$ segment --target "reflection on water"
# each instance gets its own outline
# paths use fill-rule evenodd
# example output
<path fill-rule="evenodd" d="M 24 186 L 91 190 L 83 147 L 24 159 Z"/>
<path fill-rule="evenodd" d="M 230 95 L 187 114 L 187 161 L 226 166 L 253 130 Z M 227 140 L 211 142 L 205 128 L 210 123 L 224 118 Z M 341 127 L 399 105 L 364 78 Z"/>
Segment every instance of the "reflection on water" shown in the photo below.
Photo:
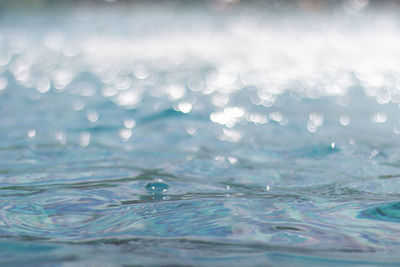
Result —
<path fill-rule="evenodd" d="M 70 8 L 62 15 L 59 11 L 19 15 L 1 14 L 0 21 L 0 254 L 2 264 L 84 264 L 93 263 L 126 264 L 219 265 L 238 264 L 257 265 L 290 263 L 297 266 L 380 265 L 397 265 L 400 248 L 398 200 L 400 185 L 399 123 L 400 83 L 400 39 L 397 16 L 388 10 L 367 9 L 368 1 L 350 1 L 342 11 L 315 13 L 293 9 L 276 12 L 253 5 L 240 5 L 223 9 L 207 9 L 204 5 L 172 6 L 135 6 L 128 8 Z"/>
<path fill-rule="evenodd" d="M 379 206 L 378 206 L 362 211 L 361 216 L 359 217 L 364 218 L 391 221 L 396 222 L 400 222 L 400 203 L 391 203 Z"/>

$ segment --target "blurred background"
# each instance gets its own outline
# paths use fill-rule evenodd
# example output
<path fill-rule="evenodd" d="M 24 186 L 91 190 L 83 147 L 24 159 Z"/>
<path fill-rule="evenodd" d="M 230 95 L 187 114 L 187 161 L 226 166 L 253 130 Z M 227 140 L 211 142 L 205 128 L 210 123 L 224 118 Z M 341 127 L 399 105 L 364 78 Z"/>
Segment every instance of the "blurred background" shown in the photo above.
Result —
<path fill-rule="evenodd" d="M 399 5 L 398 1 L 394 0 L 384 0 L 380 1 L 376 0 L 364 0 L 354 1 L 344 0 L 340 1 L 326 0 L 284 0 L 280 1 L 274 0 L 250 0 L 246 1 L 234 0 L 226 1 L 228 0 L 188 1 L 173 0 L 161 1 L 122 0 L 85 0 L 81 1 L 77 0 L 57 0 L 53 1 L 47 0 L 26 0 L 14 1 L 2 0 L 0 2 L 3 7 L 19 7 L 42 8 L 47 6 L 68 5 L 80 5 L 85 6 L 89 5 L 108 6 L 117 4 L 125 6 L 130 5 L 134 5 L 148 3 L 162 5 L 185 5 L 202 4 L 217 8 L 219 9 L 227 6 L 244 5 L 258 5 L 270 8 L 281 8 L 285 9 L 290 8 L 297 7 L 310 10 L 318 10 L 329 9 L 334 7 L 339 9 L 345 6 L 352 6 L 357 9 L 368 6 L 379 7 L 395 7 Z"/>

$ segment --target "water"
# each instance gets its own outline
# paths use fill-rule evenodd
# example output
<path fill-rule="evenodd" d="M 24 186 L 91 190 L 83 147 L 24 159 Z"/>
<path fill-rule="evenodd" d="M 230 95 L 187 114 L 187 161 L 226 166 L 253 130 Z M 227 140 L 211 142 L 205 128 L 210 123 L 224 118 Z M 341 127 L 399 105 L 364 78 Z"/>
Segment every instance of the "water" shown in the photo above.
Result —
<path fill-rule="evenodd" d="M 370 9 L 358 12 L 311 13 L 289 10 L 276 12 L 251 5 L 224 9 L 190 6 L 146 6 L 103 8 L 78 7 L 61 10 L 2 13 L 0 23 L 0 259 L 2 265 L 164 265 L 204 265 L 337 266 L 396 265 L 400 264 L 399 205 L 400 175 L 399 135 L 400 131 L 400 53 L 399 19 L 391 11 Z"/>

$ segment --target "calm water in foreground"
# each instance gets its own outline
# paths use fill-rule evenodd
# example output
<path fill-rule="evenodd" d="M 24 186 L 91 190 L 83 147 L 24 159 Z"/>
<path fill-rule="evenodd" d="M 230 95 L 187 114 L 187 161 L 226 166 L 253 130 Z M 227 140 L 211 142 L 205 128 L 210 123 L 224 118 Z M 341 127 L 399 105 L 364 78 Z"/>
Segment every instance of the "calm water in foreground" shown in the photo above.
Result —
<path fill-rule="evenodd" d="M 400 49 L 400 19 L 389 11 L 355 10 L 319 14 L 286 10 L 273 12 L 254 7 L 243 7 L 211 12 L 203 7 L 140 7 L 129 9 L 73 9 L 11 15 L 4 12 L 0 17 L 0 265 L 7 265 L 190 265 L 335 266 L 398 265 L 400 261 Z"/>

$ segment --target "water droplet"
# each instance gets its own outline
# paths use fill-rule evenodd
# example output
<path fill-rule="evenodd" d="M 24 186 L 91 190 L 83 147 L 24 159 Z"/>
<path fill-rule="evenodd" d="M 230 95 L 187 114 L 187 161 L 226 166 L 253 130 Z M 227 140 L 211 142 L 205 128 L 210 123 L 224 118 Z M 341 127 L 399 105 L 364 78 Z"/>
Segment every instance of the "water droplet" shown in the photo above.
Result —
<path fill-rule="evenodd" d="M 148 183 L 146 186 L 147 191 L 154 193 L 161 193 L 166 192 L 169 187 L 168 185 L 161 180 L 157 180 L 159 181 Z"/>

